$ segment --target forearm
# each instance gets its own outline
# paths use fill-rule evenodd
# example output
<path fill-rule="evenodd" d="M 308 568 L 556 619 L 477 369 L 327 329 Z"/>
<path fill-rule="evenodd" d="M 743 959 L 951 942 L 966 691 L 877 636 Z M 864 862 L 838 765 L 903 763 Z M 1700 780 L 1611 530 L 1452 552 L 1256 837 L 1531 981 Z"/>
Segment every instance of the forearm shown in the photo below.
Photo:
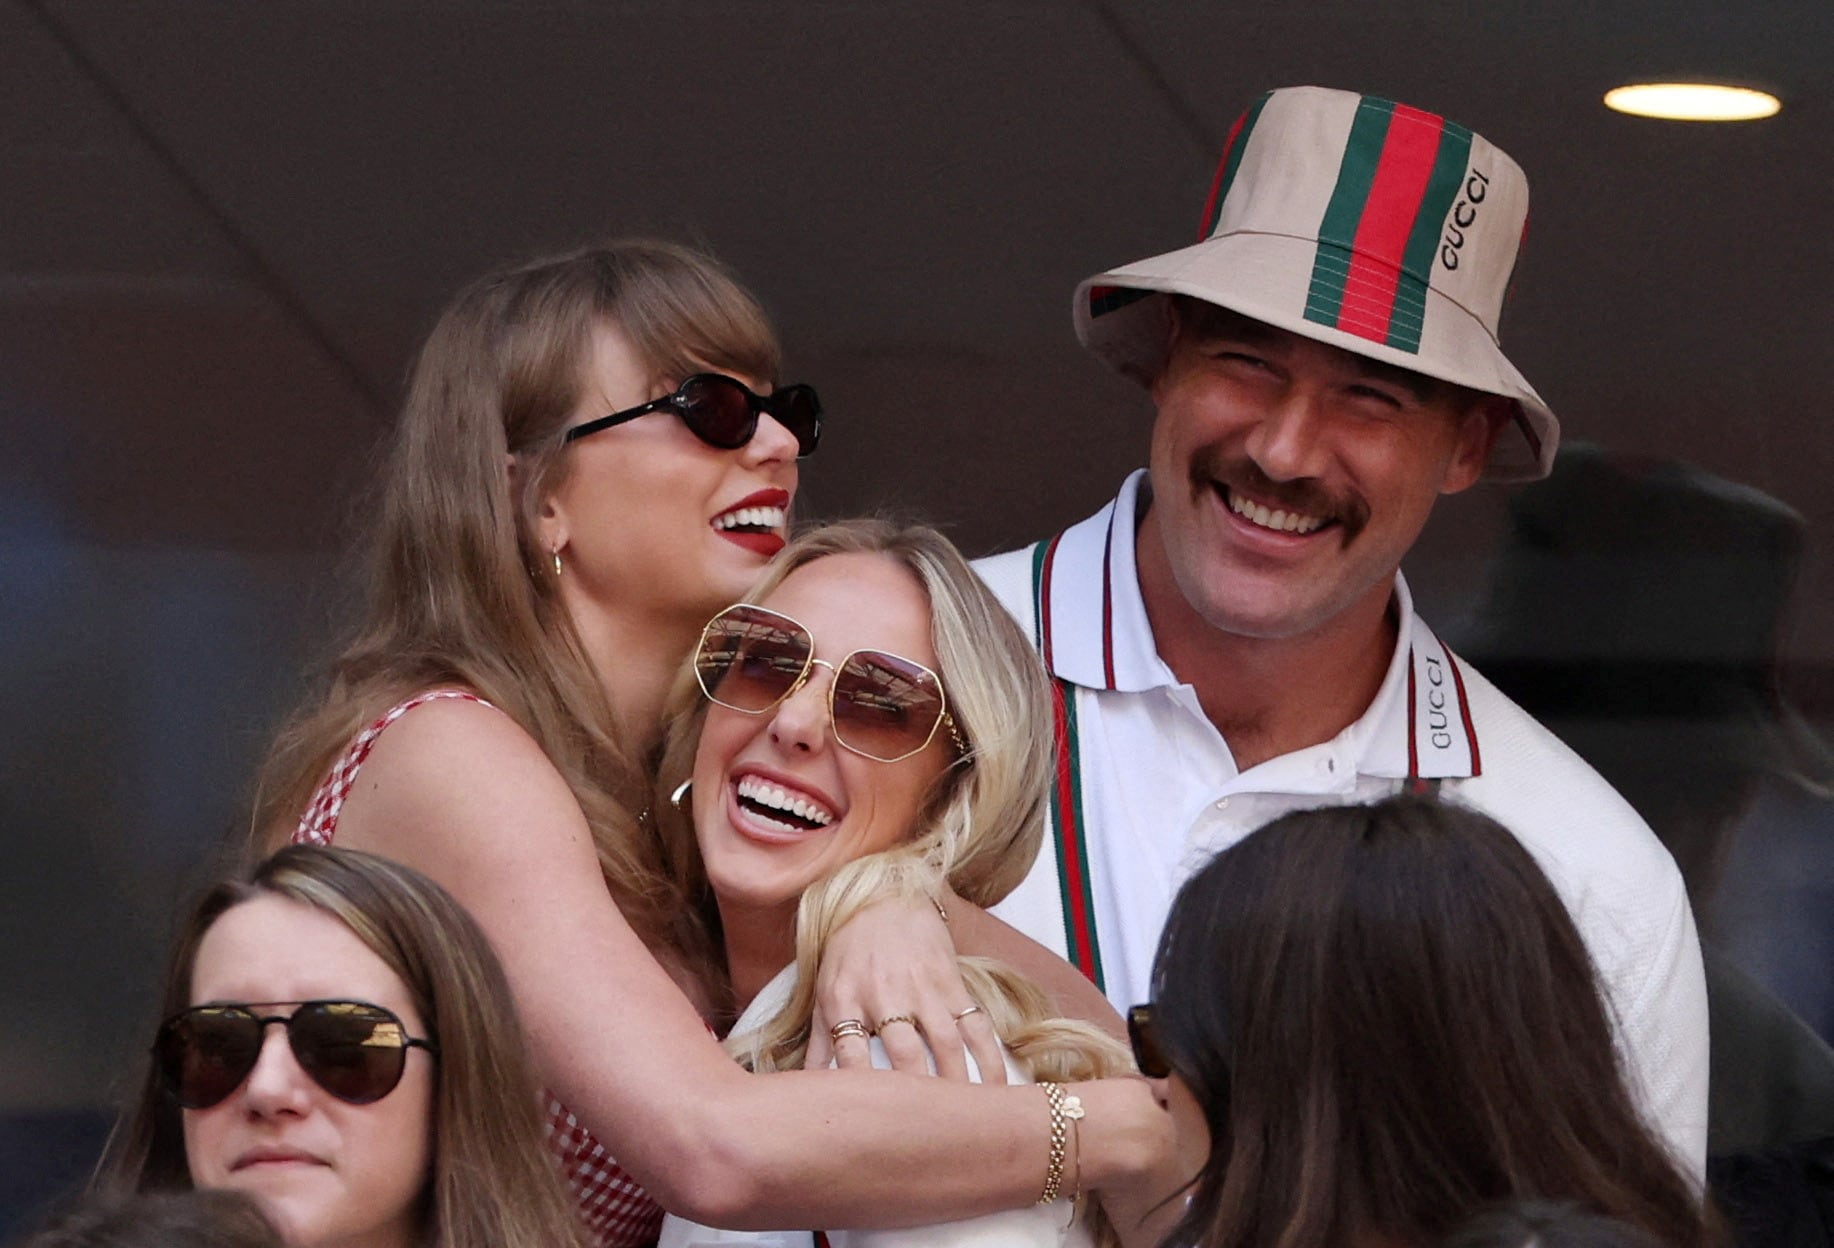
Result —
<path fill-rule="evenodd" d="M 794 1226 L 889 1227 L 958 1219 L 1033 1203 L 1042 1190 L 1048 1159 L 1050 1110 L 1037 1087 L 983 1087 L 895 1073 L 821 1071 L 752 1076 L 733 1070 L 738 1086 L 699 1090 L 688 1102 L 675 1098 L 677 1113 L 665 1137 L 620 1159 L 668 1209 L 704 1223 L 743 1229 Z M 1092 1191 L 1133 1181 L 1166 1144 L 1144 1083 L 1124 1080 L 1073 1086 L 1088 1111 L 1079 1131 L 1081 1184 Z"/>
<path fill-rule="evenodd" d="M 464 709 L 404 720 L 379 744 L 364 773 L 374 786 L 354 793 L 344 812 L 339 841 L 379 851 L 433 874 L 478 919 L 503 963 L 541 1078 L 628 1171 L 668 1207 L 709 1224 L 812 1227 L 917 1224 L 1026 1204 L 1043 1188 L 1050 1114 L 1037 1088 L 987 1088 L 890 1073 L 813 1072 L 759 1076 L 742 1072 L 720 1049 L 693 1008 L 623 920 L 601 883 L 590 836 L 567 788 L 531 743 L 493 713 Z M 1089 1088 L 1082 1135 L 1084 1184 L 1093 1187 L 1142 1169 L 1171 1136 L 1142 1081 L 1121 1080 Z"/>

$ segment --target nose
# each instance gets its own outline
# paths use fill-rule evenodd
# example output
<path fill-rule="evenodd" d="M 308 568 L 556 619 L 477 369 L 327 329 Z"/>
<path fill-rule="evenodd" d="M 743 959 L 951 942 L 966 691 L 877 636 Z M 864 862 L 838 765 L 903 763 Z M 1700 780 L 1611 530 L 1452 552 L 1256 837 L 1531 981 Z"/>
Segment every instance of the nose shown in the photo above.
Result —
<path fill-rule="evenodd" d="M 770 729 L 771 740 L 786 753 L 816 754 L 826 747 L 827 707 L 826 682 L 832 681 L 832 666 L 823 660 L 811 660 L 811 670 L 802 683 L 774 708 Z"/>
<path fill-rule="evenodd" d="M 249 1113 L 262 1117 L 303 1113 L 309 1106 L 314 1084 L 298 1063 L 293 1053 L 284 1028 L 270 1023 L 264 1030 L 264 1037 L 256 1064 L 245 1082 L 242 1093 Z"/>
<path fill-rule="evenodd" d="M 1287 481 L 1316 476 L 1323 451 L 1324 417 L 1319 398 L 1302 387 L 1289 387 L 1272 402 L 1249 432 L 1244 448 L 1260 469 L 1273 481 Z"/>
<path fill-rule="evenodd" d="M 794 466 L 799 454 L 798 444 L 794 435 L 770 413 L 760 413 L 754 435 L 743 450 L 748 462 L 759 465 L 787 462 Z"/>

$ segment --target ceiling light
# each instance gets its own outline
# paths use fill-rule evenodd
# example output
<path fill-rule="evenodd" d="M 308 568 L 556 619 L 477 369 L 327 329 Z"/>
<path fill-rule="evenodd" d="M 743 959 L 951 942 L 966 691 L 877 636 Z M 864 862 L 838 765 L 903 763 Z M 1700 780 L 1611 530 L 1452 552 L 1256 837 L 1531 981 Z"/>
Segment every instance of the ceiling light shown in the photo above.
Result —
<path fill-rule="evenodd" d="M 1781 107 L 1777 97 L 1756 89 L 1701 83 L 1653 83 L 1621 86 L 1606 93 L 1604 103 L 1613 110 L 1632 115 L 1664 119 L 1695 121 L 1738 121 L 1764 118 L 1776 114 Z"/>

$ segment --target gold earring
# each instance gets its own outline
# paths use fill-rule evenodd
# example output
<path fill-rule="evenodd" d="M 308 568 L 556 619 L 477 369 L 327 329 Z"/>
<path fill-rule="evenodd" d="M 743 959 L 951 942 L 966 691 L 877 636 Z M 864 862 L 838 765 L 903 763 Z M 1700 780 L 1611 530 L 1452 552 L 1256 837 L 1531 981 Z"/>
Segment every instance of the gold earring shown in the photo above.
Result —
<path fill-rule="evenodd" d="M 554 575 L 558 578 L 562 573 L 562 563 L 558 548 L 552 552 L 552 558 Z"/>

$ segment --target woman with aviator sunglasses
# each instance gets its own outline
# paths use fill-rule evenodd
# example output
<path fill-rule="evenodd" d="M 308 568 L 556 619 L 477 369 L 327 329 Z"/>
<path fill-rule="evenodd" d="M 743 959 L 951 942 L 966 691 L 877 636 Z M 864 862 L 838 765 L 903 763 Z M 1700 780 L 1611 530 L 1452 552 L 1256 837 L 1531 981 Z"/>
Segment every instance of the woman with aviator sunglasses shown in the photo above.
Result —
<path fill-rule="evenodd" d="M 488 943 L 469 916 L 436 884 L 411 869 L 356 851 L 292 847 L 206 892 L 182 927 L 165 985 L 164 1012 L 140 1094 L 111 1139 L 99 1184 L 118 1193 L 192 1188 L 237 1191 L 251 1196 L 295 1248 L 352 1243 L 378 1248 L 545 1248 L 584 1243 L 581 1228 L 542 1148 L 534 1080 L 506 982 Z"/>
<path fill-rule="evenodd" d="M 674 691 L 661 782 L 685 781 L 659 817 L 687 893 L 705 907 L 722 943 L 707 969 L 729 1052 L 754 1071 L 798 1069 L 806 1062 L 813 1027 L 815 974 L 830 934 L 862 908 L 887 895 L 925 898 L 943 875 L 959 898 L 990 907 L 1017 886 L 1038 850 L 1049 771 L 1048 680 L 1030 644 L 946 538 L 928 528 L 862 520 L 826 526 L 797 537 L 745 601 L 709 621 L 694 655 L 693 676 Z M 974 1219 L 902 1231 L 829 1232 L 828 1243 L 880 1248 L 980 1244 L 1019 1246 L 1091 1243 L 1091 1230 L 1071 1205 L 1078 1192 L 1076 1106 L 1054 1082 L 1132 1072 L 1124 1048 L 1091 1024 L 1065 1021 L 1024 977 L 989 959 L 963 959 L 971 997 L 947 1033 L 928 1034 L 907 1014 L 837 1022 L 834 1047 L 868 1053 L 884 1065 L 893 1046 L 962 1051 L 961 1022 L 993 1020 L 1011 1082 L 1049 1080 L 1039 1102 L 1049 1113 L 1063 1149 L 1048 1154 L 1039 1204 Z M 748 1237 L 670 1218 L 663 1227 L 662 1248 L 744 1242 Z M 810 1231 L 755 1237 L 773 1246 L 810 1243 Z"/>
<path fill-rule="evenodd" d="M 920 1095 L 900 1082 L 851 1075 L 754 1079 L 737 1071 L 705 1033 L 690 952 L 705 939 L 668 873 L 646 808 L 665 692 L 709 614 L 738 597 L 780 549 L 800 454 L 817 445 L 819 408 L 806 387 L 775 388 L 778 348 L 755 302 L 707 258 L 665 244 L 621 243 L 494 275 L 471 286 L 444 314 L 419 356 L 377 502 L 370 592 L 363 627 L 336 663 L 330 694 L 284 732 L 265 769 L 254 835 L 367 848 L 427 870 L 477 916 L 506 965 L 548 1086 L 551 1138 L 598 1243 L 635 1246 L 654 1236 L 663 1204 L 711 1220 L 865 1225 L 1024 1204 L 1037 1176 L 1021 1159 L 1044 1146 L 1046 1122 L 1032 1096 L 955 1086 Z M 1135 1173 L 1164 1145 L 1164 1120 L 1139 1087 L 1092 1090 L 1084 1166 L 1091 1183 Z M 886 976 L 865 956 L 867 988 L 845 988 L 855 1000 L 892 997 L 874 1016 L 901 1010 L 945 1026 L 963 991 L 958 980 Z M 1014 942 L 986 916 L 963 915 L 958 941 Z M 925 905 L 931 965 L 953 965 L 954 948 Z M 892 1177 L 919 1167 L 939 1176 L 930 1193 L 915 1195 Z M 1067 970 L 1052 988 L 1094 994 Z M 990 1028 L 967 1027 L 995 1060 Z"/>

